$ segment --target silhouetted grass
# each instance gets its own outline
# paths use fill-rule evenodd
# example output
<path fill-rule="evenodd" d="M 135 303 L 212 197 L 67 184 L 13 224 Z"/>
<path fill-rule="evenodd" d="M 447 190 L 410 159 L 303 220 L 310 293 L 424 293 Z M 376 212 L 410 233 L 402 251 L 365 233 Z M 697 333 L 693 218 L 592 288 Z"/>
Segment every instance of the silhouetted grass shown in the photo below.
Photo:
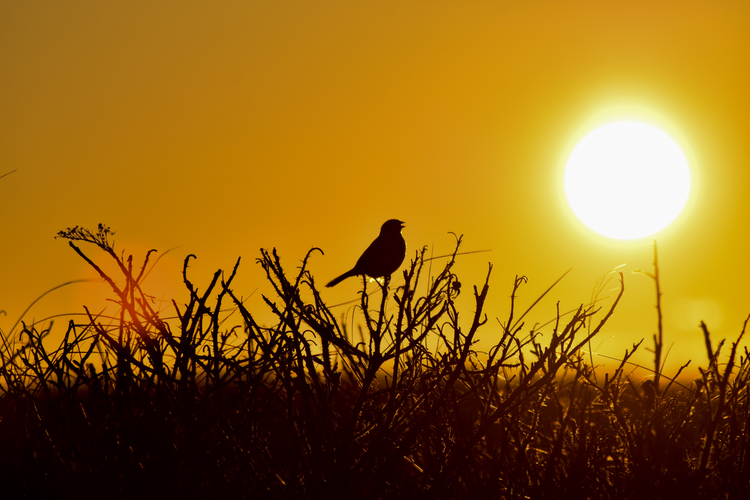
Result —
<path fill-rule="evenodd" d="M 218 271 L 203 290 L 188 277 L 188 255 L 183 271 L 187 303 L 173 302 L 174 319 L 162 318 L 141 285 L 152 253 L 139 264 L 114 250 L 109 229 L 100 225 L 96 232 L 76 227 L 59 235 L 109 283 L 118 312 L 109 318 L 86 310 L 87 322 L 70 322 L 60 347 L 49 352 L 41 341 L 47 332 L 25 323 L 19 335 L 2 336 L 0 380 L 0 492 L 10 498 L 72 497 L 87 498 L 746 498 L 750 495 L 748 423 L 748 355 L 733 343 L 725 363 L 719 362 L 723 341 L 714 351 L 707 326 L 703 325 L 710 363 L 697 383 L 685 388 L 670 381 L 662 390 L 650 380 L 636 388 L 624 369 L 637 346 L 625 353 L 619 368 L 596 374 L 581 350 L 604 329 L 625 289 L 621 274 L 621 291 L 607 311 L 583 305 L 564 322 L 561 314 L 544 338 L 524 332 L 514 299 L 525 278 L 515 279 L 502 337 L 484 356 L 474 351 L 477 334 L 487 320 L 483 312 L 489 289 L 490 266 L 485 284 L 473 288 L 474 312 L 460 321 L 455 299 L 464 288 L 452 271 L 459 245 L 438 276 L 424 278 L 425 252 L 417 252 L 395 287 L 366 282 L 350 330 L 325 303 L 306 265 L 315 248 L 290 275 L 275 251 L 262 250 L 259 261 L 275 293 L 264 298 L 277 322 L 261 327 L 231 289 L 240 261 L 228 275 Z M 100 251 L 117 265 L 119 276 L 108 276 L 81 246 Z M 227 320 L 228 310 L 238 312 L 243 320 L 235 327 Z"/>

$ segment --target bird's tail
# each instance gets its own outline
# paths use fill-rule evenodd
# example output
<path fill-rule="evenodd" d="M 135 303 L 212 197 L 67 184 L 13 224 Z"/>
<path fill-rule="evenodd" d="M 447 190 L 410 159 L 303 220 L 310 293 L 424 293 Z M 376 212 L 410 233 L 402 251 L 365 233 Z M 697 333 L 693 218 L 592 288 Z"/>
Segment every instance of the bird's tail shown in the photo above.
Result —
<path fill-rule="evenodd" d="M 327 287 L 332 287 L 338 284 L 342 281 L 350 277 L 355 276 L 357 275 L 356 271 L 353 269 L 345 273 L 330 281 L 326 286 Z"/>

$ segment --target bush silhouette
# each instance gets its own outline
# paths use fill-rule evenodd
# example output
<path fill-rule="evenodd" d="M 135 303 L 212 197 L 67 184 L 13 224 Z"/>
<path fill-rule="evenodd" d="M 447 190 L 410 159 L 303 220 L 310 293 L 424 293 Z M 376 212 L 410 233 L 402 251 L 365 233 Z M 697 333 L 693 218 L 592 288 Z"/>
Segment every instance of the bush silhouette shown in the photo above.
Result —
<path fill-rule="evenodd" d="M 189 255 L 182 271 L 188 301 L 173 301 L 174 318 L 162 317 L 142 285 L 152 252 L 139 265 L 115 251 L 110 228 L 100 225 L 96 231 L 75 227 L 59 234 L 110 286 L 118 313 L 107 317 L 87 311 L 84 323 L 70 322 L 59 348 L 49 352 L 42 342 L 48 331 L 24 323 L 19 334 L 3 334 L 0 406 L 0 491 L 22 499 L 61 494 L 97 498 L 173 497 L 256 498 L 745 498 L 750 495 L 748 461 L 748 354 L 733 344 L 725 364 L 719 362 L 721 345 L 714 351 L 704 324 L 710 362 L 698 383 L 681 387 L 673 376 L 662 390 L 649 381 L 637 387 L 627 378 L 626 365 L 639 343 L 625 353 L 619 366 L 602 375 L 586 362 L 582 349 L 604 329 L 625 290 L 621 273 L 619 294 L 606 310 L 584 304 L 565 321 L 559 313 L 545 344 L 518 319 L 515 297 L 526 278 L 516 277 L 501 337 L 487 353 L 475 352 L 477 334 L 487 320 L 483 311 L 489 292 L 490 265 L 485 283 L 473 287 L 474 311 L 466 323 L 460 321 L 455 299 L 465 289 L 452 271 L 462 239 L 437 276 L 425 276 L 425 250 L 417 251 L 396 281 L 364 282 L 350 330 L 325 303 L 307 266 L 318 250 L 313 248 L 292 275 L 286 272 L 276 250 L 262 250 L 258 260 L 275 294 L 263 297 L 276 322 L 262 327 L 231 288 L 241 261 L 227 275 L 218 270 L 203 291 L 188 276 Z M 120 276 L 109 276 L 83 249 L 84 245 L 116 263 Z M 240 324 L 230 325 L 229 313 L 239 312 Z"/>

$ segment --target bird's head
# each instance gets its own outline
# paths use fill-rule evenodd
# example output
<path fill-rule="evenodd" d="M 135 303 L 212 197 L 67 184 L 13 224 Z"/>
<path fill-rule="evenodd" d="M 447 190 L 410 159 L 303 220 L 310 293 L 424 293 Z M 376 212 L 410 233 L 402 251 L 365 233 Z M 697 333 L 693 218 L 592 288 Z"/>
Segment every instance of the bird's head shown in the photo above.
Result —
<path fill-rule="evenodd" d="M 404 222 L 397 219 L 390 219 L 383 224 L 381 228 L 381 233 L 400 233 L 401 229 L 405 226 Z"/>

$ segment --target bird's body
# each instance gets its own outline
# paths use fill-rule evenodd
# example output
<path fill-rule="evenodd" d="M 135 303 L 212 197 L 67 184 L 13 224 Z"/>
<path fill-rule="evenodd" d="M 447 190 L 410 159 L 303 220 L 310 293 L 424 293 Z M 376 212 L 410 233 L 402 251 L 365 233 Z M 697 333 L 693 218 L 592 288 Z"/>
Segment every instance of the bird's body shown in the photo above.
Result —
<path fill-rule="evenodd" d="M 357 262 L 354 268 L 329 282 L 326 286 L 333 287 L 345 279 L 353 276 L 365 275 L 373 278 L 388 277 L 400 267 L 405 257 L 406 249 L 406 243 L 400 231 L 404 226 L 403 222 L 396 219 L 390 219 L 383 224 L 379 235 L 364 252 Z"/>

